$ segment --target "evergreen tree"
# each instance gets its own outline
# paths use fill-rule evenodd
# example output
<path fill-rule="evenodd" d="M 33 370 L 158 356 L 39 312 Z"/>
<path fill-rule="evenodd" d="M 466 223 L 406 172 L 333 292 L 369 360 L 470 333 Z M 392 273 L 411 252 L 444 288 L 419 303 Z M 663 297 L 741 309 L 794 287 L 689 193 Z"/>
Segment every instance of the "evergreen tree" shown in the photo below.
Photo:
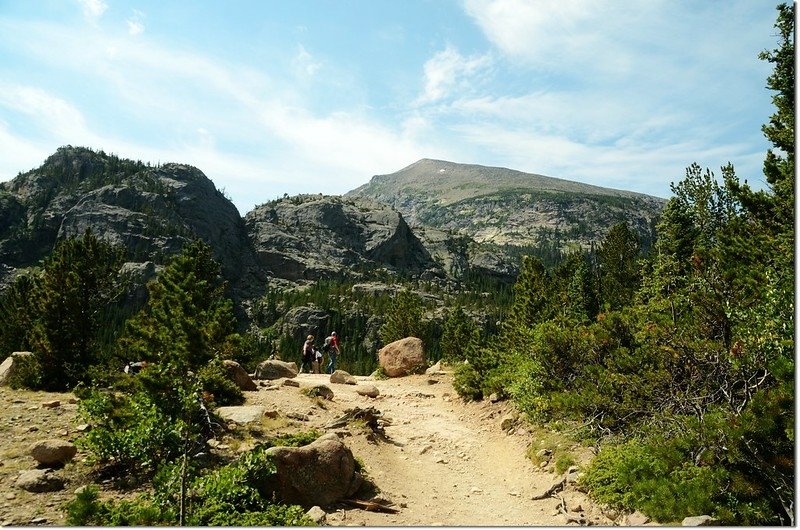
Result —
<path fill-rule="evenodd" d="M 423 321 L 423 305 L 419 298 L 407 289 L 403 289 L 393 300 L 391 305 L 385 316 L 385 320 L 379 331 L 380 338 L 384 345 L 410 336 L 425 340 L 427 333 L 426 327 Z"/>
<path fill-rule="evenodd" d="M 123 293 L 119 278 L 119 271 L 122 261 L 122 252 L 96 237 L 88 230 L 81 238 L 71 237 L 60 242 L 43 264 L 42 275 L 32 295 L 35 305 L 30 333 L 30 344 L 42 371 L 42 385 L 49 390 L 66 390 L 78 383 L 87 380 L 87 368 L 101 360 L 103 352 L 98 351 L 98 339 L 101 328 L 105 321 L 105 309 Z"/>
<path fill-rule="evenodd" d="M 456 362 L 465 359 L 469 359 L 473 354 L 478 346 L 480 339 L 480 331 L 474 321 L 466 314 L 461 306 L 457 306 L 449 314 L 447 319 L 444 324 L 441 340 L 441 349 L 442 357 L 445 361 L 452 362 Z"/>
<path fill-rule="evenodd" d="M 639 288 L 641 279 L 638 261 L 640 246 L 636 234 L 628 228 L 627 223 L 620 223 L 613 226 L 602 242 L 598 251 L 600 294 L 600 299 L 605 309 L 614 310 L 630 305 L 634 298 L 634 294 Z"/>
<path fill-rule="evenodd" d="M 33 298 L 38 277 L 34 274 L 24 274 L 17 277 L 0 297 L 0 358 L 4 358 L 15 351 L 26 351 L 31 349 L 30 334 L 34 320 L 34 309 Z"/>

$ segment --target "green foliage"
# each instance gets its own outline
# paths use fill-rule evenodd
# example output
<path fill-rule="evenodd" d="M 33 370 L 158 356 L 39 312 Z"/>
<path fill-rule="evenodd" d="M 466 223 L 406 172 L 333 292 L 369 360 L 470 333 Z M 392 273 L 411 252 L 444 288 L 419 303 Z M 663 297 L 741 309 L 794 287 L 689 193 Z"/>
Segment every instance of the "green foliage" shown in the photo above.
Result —
<path fill-rule="evenodd" d="M 665 523 L 681 520 L 685 517 L 700 514 L 722 515 L 718 496 L 725 486 L 726 474 L 724 469 L 695 465 L 681 440 L 666 441 L 654 439 L 647 443 L 631 441 L 621 445 L 610 445 L 604 448 L 586 472 L 582 481 L 592 492 L 593 496 L 602 503 L 631 511 L 638 510 L 656 520 Z"/>
<path fill-rule="evenodd" d="M 77 494 L 75 499 L 67 503 L 67 524 L 71 526 L 159 526 L 168 525 L 175 521 L 175 514 L 170 510 L 157 505 L 145 496 L 141 496 L 137 501 L 130 501 L 126 500 L 115 502 L 111 501 L 103 502 L 99 501 L 98 489 L 94 484 L 84 488 Z"/>
<path fill-rule="evenodd" d="M 241 390 L 227 375 L 224 367 L 220 359 L 214 359 L 198 371 L 198 382 L 203 391 L 213 396 L 213 405 L 218 406 L 224 406 L 241 405 L 244 401 L 244 396 Z"/>
<path fill-rule="evenodd" d="M 453 387 L 459 396 L 471 400 L 482 400 L 483 394 L 481 387 L 481 375 L 470 363 L 463 363 L 457 365 L 454 371 Z"/>
<path fill-rule="evenodd" d="M 20 276 L 0 300 L 0 344 L 11 351 L 29 349 L 36 357 L 42 376 L 23 382 L 32 387 L 58 391 L 66 390 L 85 380 L 88 367 L 105 361 L 101 342 L 106 313 L 123 291 L 118 272 L 122 262 L 122 253 L 88 231 L 80 237 L 71 237 L 58 243 L 50 256 L 43 261 L 41 270 L 30 276 Z"/>
<path fill-rule="evenodd" d="M 441 351 L 442 359 L 448 362 L 455 362 L 472 356 L 475 349 L 479 346 L 480 340 L 480 330 L 473 320 L 466 314 L 461 306 L 456 306 L 456 308 L 450 311 L 447 319 L 444 324 L 441 340 Z"/>
<path fill-rule="evenodd" d="M 111 464 L 118 468 L 129 472 L 152 471 L 159 465 L 172 459 L 180 453 L 182 424 L 165 415 L 147 394 L 141 393 L 130 395 L 90 390 L 79 401 L 79 413 L 83 419 L 92 424 L 92 429 L 82 437 L 76 440 L 76 444 L 89 454 L 93 462 L 104 464 Z"/>
<path fill-rule="evenodd" d="M 618 310 L 630 304 L 639 286 L 641 279 L 638 261 L 640 246 L 635 233 L 631 231 L 626 223 L 620 223 L 613 226 L 602 242 L 597 254 L 600 272 L 599 274 L 600 296 L 604 307 L 611 310 Z"/>
<path fill-rule="evenodd" d="M 393 303 L 386 315 L 384 324 L 380 327 L 380 337 L 383 343 L 387 344 L 410 336 L 423 339 L 427 336 L 423 318 L 423 306 L 419 298 L 412 293 L 408 289 L 404 289 L 395 296 Z"/>
<path fill-rule="evenodd" d="M 31 388 L 39 388 L 43 385 L 41 381 L 42 375 L 42 371 L 37 358 L 33 355 L 25 355 L 23 356 L 17 356 L 14 362 L 14 370 L 8 380 L 8 384 L 12 389 Z"/>

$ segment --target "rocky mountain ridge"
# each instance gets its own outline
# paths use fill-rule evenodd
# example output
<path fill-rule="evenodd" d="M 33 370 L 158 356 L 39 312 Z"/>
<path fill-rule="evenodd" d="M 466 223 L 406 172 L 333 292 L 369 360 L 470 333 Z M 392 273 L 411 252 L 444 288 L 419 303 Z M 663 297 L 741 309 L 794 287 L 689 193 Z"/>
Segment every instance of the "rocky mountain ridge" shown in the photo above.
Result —
<path fill-rule="evenodd" d="M 392 174 L 376 175 L 366 184 L 347 193 L 346 197 L 369 197 L 389 205 L 400 211 L 412 227 L 425 226 L 469 237 L 479 243 L 519 246 L 537 246 L 548 240 L 557 242 L 563 250 L 575 245 L 585 248 L 600 240 L 614 223 L 626 221 L 635 229 L 646 247 L 652 240 L 654 223 L 666 201 L 662 199 L 638 193 L 601 187 L 503 168 L 454 163 L 440 160 L 422 159 Z"/>
<path fill-rule="evenodd" d="M 85 148 L 68 146 L 60 148 L 39 167 L 0 185 L 0 285 L 7 284 L 17 271 L 32 267 L 50 252 L 58 240 L 82 234 L 87 228 L 127 251 L 126 273 L 141 284 L 152 278 L 162 263 L 196 237 L 212 245 L 235 302 L 258 299 L 268 287 L 285 287 L 322 279 L 361 281 L 416 278 L 457 288 L 458 282 L 471 274 L 511 283 L 517 274 L 516 260 L 493 243 L 508 241 L 525 244 L 530 238 L 510 239 L 521 219 L 496 197 L 502 192 L 521 200 L 528 196 L 514 192 L 530 175 L 507 170 L 423 160 L 405 169 L 405 189 L 397 191 L 397 176 L 374 177 L 370 183 L 343 196 L 306 195 L 286 197 L 258 206 L 242 217 L 231 203 L 199 169 L 181 163 L 152 166 Z M 652 207 L 625 213 L 626 203 L 619 204 L 618 211 L 644 223 L 649 222 L 660 204 L 654 199 L 627 192 L 612 192 L 591 188 L 597 197 L 639 201 Z M 587 187 L 546 177 L 538 177 L 547 190 L 568 193 L 577 185 L 583 195 L 572 203 L 591 200 L 585 198 Z M 435 168 L 463 175 L 453 190 L 454 180 L 431 178 L 426 190 L 418 192 Z M 610 227 L 611 218 L 598 214 L 591 233 L 599 234 Z M 485 229 L 476 229 L 480 223 L 493 226 L 504 236 L 493 239 Z M 435 202 L 446 217 L 437 221 L 430 204 Z"/>

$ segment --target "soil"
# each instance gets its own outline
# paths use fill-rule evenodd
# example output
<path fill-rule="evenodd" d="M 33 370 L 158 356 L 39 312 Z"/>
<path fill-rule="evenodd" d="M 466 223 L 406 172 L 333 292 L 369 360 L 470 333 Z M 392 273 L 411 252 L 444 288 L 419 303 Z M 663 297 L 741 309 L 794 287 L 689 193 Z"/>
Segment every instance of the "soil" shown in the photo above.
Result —
<path fill-rule="evenodd" d="M 573 484 L 542 499 L 534 500 L 565 476 L 555 474 L 555 462 L 535 464 L 525 455 L 543 445 L 548 433 L 536 432 L 519 420 L 512 425 L 515 414 L 508 402 L 463 402 L 452 389 L 452 373 L 446 372 L 386 379 L 356 376 L 358 385 L 374 385 L 381 394 L 374 399 L 357 394 L 355 385 L 331 383 L 328 374 L 300 374 L 294 379 L 301 387 L 283 386 L 282 381 L 262 382 L 258 392 L 245 392 L 247 405 L 263 405 L 268 413 L 257 423 L 244 425 L 217 441 L 214 451 L 236 454 L 275 433 L 320 430 L 352 408 L 374 408 L 382 414 L 383 436 L 362 423 L 354 422 L 334 429 L 364 467 L 368 479 L 377 487 L 377 497 L 391 503 L 398 513 L 386 513 L 359 509 L 344 503 L 326 507 L 326 524 L 334 526 L 560 526 L 568 524 L 610 525 L 615 523 Z M 65 524 L 64 504 L 73 499 L 76 487 L 98 481 L 105 496 L 135 495 L 135 491 L 119 491 L 112 482 L 99 480 L 82 453 L 56 473 L 67 482 L 64 490 L 51 493 L 28 493 L 14 485 L 19 472 L 37 467 L 29 452 L 30 445 L 40 439 L 59 438 L 73 441 L 82 435 L 73 395 L 22 391 L 0 388 L 0 525 L 33 525 L 60 526 Z M 308 397 L 302 390 L 323 383 L 335 393 L 332 400 Z M 593 455 L 587 448 L 568 447 L 578 467 L 588 462 Z M 58 406 L 45 406 L 57 399 Z"/>

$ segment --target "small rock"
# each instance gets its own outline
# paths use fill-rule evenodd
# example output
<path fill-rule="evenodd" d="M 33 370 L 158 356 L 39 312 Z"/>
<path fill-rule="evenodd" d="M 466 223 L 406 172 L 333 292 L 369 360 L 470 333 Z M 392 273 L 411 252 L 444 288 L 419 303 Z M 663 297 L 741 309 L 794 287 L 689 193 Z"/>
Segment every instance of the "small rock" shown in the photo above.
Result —
<path fill-rule="evenodd" d="M 37 517 L 30 520 L 30 524 L 43 524 L 48 522 L 48 520 L 46 518 L 42 517 Z"/>
<path fill-rule="evenodd" d="M 275 410 L 264 411 L 264 416 L 269 418 L 272 419 L 277 419 L 280 415 L 279 411 Z"/>
<path fill-rule="evenodd" d="M 77 398 L 73 397 L 72 397 L 68 399 L 67 403 L 72 404 L 77 404 L 79 400 Z"/>
<path fill-rule="evenodd" d="M 440 458 L 436 460 L 436 463 L 441 464 L 446 464 L 448 463 L 447 460 L 443 459 L 444 458 Z"/>
<path fill-rule="evenodd" d="M 325 511 L 318 506 L 314 506 L 306 512 L 307 516 L 320 526 L 325 522 L 327 515 Z"/>
<path fill-rule="evenodd" d="M 27 432 L 35 432 L 39 430 L 40 429 L 36 426 L 30 426 L 27 430 Z"/>
<path fill-rule="evenodd" d="M 479 493 L 483 493 L 483 490 L 479 488 L 475 487 L 473 487 L 470 489 L 470 493 L 474 494 Z"/>
<path fill-rule="evenodd" d="M 292 379 L 287 379 L 283 381 L 283 386 L 292 387 L 300 387 L 300 383 Z"/>
<path fill-rule="evenodd" d="M 489 402 L 494 403 L 501 401 L 501 400 L 498 394 L 496 393 L 491 393 L 489 397 Z"/>
<path fill-rule="evenodd" d="M 627 516 L 626 521 L 627 526 L 642 526 L 650 522 L 650 518 L 638 511 L 635 511 Z"/>
<path fill-rule="evenodd" d="M 517 418 L 513 416 L 507 416 L 502 419 L 500 427 L 502 431 L 507 431 L 512 430 L 516 423 Z"/>
<path fill-rule="evenodd" d="M 44 402 L 40 405 L 44 408 L 53 408 L 60 407 L 61 403 L 59 400 L 54 400 L 50 401 Z"/>
<path fill-rule="evenodd" d="M 539 459 L 543 459 L 549 457 L 552 453 L 553 452 L 549 449 L 544 448 L 546 449 L 540 449 L 540 450 L 536 452 L 536 455 Z"/>
<path fill-rule="evenodd" d="M 440 382 L 437 380 L 432 378 L 428 378 L 430 379 L 427 379 L 427 384 L 432 385 L 437 384 Z"/>
<path fill-rule="evenodd" d="M 16 494 L 12 493 L 7 493 L 5 496 L 6 499 L 8 500 L 12 500 L 16 498 Z"/>
<path fill-rule="evenodd" d="M 92 427 L 88 424 L 81 424 L 77 426 L 76 429 L 79 432 L 88 432 L 91 428 Z"/>
<path fill-rule="evenodd" d="M 380 393 L 377 387 L 370 385 L 360 385 L 355 388 L 357 394 L 369 397 L 374 398 L 378 397 Z"/>
<path fill-rule="evenodd" d="M 684 518 L 681 524 L 683 526 L 712 526 L 717 525 L 718 521 L 712 517 L 708 515 L 702 515 L 698 516 L 693 516 Z"/>

